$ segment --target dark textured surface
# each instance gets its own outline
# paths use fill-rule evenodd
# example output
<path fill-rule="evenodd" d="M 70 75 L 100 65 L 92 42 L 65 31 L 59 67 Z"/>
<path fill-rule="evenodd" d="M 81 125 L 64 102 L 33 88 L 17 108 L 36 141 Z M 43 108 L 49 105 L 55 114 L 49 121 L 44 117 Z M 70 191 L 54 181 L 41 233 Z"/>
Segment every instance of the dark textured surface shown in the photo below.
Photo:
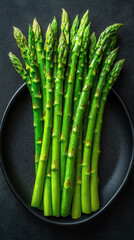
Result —
<path fill-rule="evenodd" d="M 120 50 L 119 57 L 127 58 L 121 75 L 115 86 L 115 88 L 125 101 L 132 117 L 134 120 L 134 99 L 133 94 L 134 84 L 133 63 L 134 49 L 133 45 L 134 33 L 134 17 L 133 13 L 134 9 L 134 1 L 132 0 L 127 1 L 123 0 L 115 1 L 117 0 L 102 0 L 104 1 L 96 0 L 92 1 L 84 0 L 75 1 L 77 0 L 66 1 L 60 0 L 56 1 L 48 0 L 29 1 L 23 0 L 0 0 L 0 75 L 1 79 L 0 84 L 0 119 L 7 104 L 13 94 L 23 82 L 13 69 L 7 55 L 10 50 L 20 56 L 18 49 L 12 35 L 12 26 L 14 25 L 22 29 L 22 30 L 27 36 L 28 24 L 32 22 L 33 17 L 36 16 L 42 27 L 44 34 L 49 21 L 51 21 L 53 16 L 55 15 L 60 23 L 61 9 L 63 7 L 68 11 L 71 22 L 77 13 L 81 16 L 87 8 L 90 10 L 90 19 L 92 23 L 91 29 L 97 33 L 97 35 L 107 26 L 115 22 L 122 22 L 125 24 L 119 32 L 119 40 Z M 133 171 L 126 186 L 122 192 L 118 197 L 102 216 L 90 223 L 75 227 L 63 228 L 50 225 L 39 220 L 34 217 L 21 206 L 12 193 L 7 184 L 0 169 L 0 239 L 4 240 L 21 239 L 61 239 L 65 239 L 88 238 L 100 240 L 109 239 L 109 240 L 118 239 L 133 239 L 134 237 L 133 223 L 134 219 L 134 180 Z"/>

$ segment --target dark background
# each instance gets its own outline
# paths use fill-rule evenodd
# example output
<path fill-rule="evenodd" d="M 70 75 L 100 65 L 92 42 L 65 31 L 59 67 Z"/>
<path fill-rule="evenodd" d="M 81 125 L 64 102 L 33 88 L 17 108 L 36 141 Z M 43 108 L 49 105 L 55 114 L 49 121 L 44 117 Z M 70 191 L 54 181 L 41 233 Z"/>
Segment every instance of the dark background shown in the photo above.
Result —
<path fill-rule="evenodd" d="M 119 37 L 118 43 L 120 47 L 119 57 L 127 59 L 119 80 L 114 87 L 123 99 L 127 106 L 133 121 L 134 119 L 134 99 L 133 95 L 134 89 L 134 76 L 133 71 L 134 67 L 133 63 L 134 49 L 134 0 L 108 0 L 72 0 L 68 1 L 60 0 L 35 0 L 1 0 L 0 3 L 0 120 L 8 102 L 14 93 L 23 82 L 16 72 L 13 69 L 8 57 L 8 52 L 12 51 L 20 57 L 19 51 L 14 40 L 12 26 L 15 26 L 21 29 L 23 33 L 27 36 L 28 28 L 28 23 L 32 24 L 33 18 L 36 16 L 42 28 L 44 33 L 49 22 L 51 22 L 54 15 L 56 16 L 59 23 L 60 23 L 61 13 L 61 7 L 65 8 L 67 10 L 71 23 L 77 13 L 81 17 L 88 8 L 91 23 L 91 30 L 97 32 L 97 37 L 105 27 L 116 22 L 123 22 L 124 26 L 120 30 L 118 35 Z M 9 188 L 5 180 L 0 167 L 0 239 L 4 240 L 23 239 L 67 239 L 77 239 L 86 238 L 99 240 L 134 239 L 134 230 L 133 226 L 134 218 L 134 172 L 133 170 L 125 187 L 118 197 L 106 211 L 92 222 L 74 227 L 60 227 L 51 225 L 47 223 L 43 222 L 32 215 L 18 202 Z"/>

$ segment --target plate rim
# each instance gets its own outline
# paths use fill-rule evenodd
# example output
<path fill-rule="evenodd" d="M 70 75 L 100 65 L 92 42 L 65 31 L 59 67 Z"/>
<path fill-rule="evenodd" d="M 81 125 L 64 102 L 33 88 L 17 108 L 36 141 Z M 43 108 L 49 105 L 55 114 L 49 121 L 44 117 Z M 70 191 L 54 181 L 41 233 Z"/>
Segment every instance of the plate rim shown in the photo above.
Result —
<path fill-rule="evenodd" d="M 83 223 L 88 222 L 92 220 L 96 217 L 101 215 L 113 201 L 113 200 L 117 198 L 119 194 L 124 187 L 127 182 L 128 178 L 129 177 L 133 167 L 134 161 L 134 127 L 132 119 L 128 110 L 122 98 L 113 88 L 111 89 L 114 94 L 121 104 L 129 122 L 130 130 L 131 128 L 132 140 L 132 150 L 130 162 L 125 176 L 120 186 L 110 200 L 100 209 L 92 215 L 90 215 L 85 219 L 79 220 L 81 219 L 77 219 L 71 222 L 58 222 L 55 220 L 50 219 L 47 217 L 39 215 L 34 211 L 32 207 L 30 207 L 26 204 L 15 190 L 10 181 L 6 172 L 2 159 L 2 135 L 5 122 L 9 111 L 14 102 L 17 97 L 26 86 L 26 83 L 22 84 L 13 95 L 9 101 L 5 109 L 1 119 L 0 126 L 0 163 L 3 174 L 9 187 L 14 194 L 16 198 L 23 206 L 24 207 L 35 216 L 44 221 L 55 225 L 69 226 L 82 224 Z"/>

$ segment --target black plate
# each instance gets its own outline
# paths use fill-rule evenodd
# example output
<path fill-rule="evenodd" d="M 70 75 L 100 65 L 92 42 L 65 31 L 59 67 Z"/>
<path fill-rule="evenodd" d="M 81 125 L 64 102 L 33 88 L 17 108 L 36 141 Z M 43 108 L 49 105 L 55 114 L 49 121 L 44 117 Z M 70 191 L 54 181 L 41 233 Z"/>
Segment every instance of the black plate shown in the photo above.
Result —
<path fill-rule="evenodd" d="M 134 151 L 134 142 L 133 125 L 125 105 L 122 100 L 116 92 L 112 90 L 108 98 L 104 116 L 104 121 L 102 129 L 101 146 L 102 151 L 100 157 L 99 165 L 100 191 L 100 202 L 101 206 L 99 211 L 90 215 L 83 215 L 79 220 L 72 220 L 71 217 L 64 218 L 44 217 L 41 211 L 35 209 L 30 206 L 31 199 L 35 176 L 34 165 L 34 131 L 32 125 L 32 115 L 31 100 L 25 84 L 14 94 L 6 109 L 2 119 L 0 134 L 0 140 L 1 164 L 4 174 L 9 185 L 15 195 L 28 210 L 39 218 L 52 223 L 65 225 L 76 224 L 91 220 L 101 213 L 115 198 L 123 187 L 127 179 L 132 167 Z"/>

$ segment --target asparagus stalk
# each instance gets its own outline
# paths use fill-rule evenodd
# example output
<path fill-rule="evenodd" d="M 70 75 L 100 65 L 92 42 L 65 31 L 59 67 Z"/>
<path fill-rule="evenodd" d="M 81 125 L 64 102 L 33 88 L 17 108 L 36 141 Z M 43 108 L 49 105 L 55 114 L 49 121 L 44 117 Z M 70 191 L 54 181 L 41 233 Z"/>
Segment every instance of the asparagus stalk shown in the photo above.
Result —
<path fill-rule="evenodd" d="M 9 56 L 11 61 L 15 69 L 26 83 L 30 93 L 32 100 L 33 116 L 34 120 L 35 136 L 35 170 L 37 173 L 38 164 L 38 160 L 40 156 L 41 146 L 43 129 L 43 125 L 41 120 L 42 118 L 42 112 L 41 99 L 40 90 L 39 81 L 38 77 L 33 75 L 33 78 L 28 76 L 28 74 L 17 57 L 13 54 L 10 51 Z M 32 70 L 32 65 L 31 67 L 31 71 L 33 71 L 33 74 L 35 74 L 34 70 Z M 32 81 L 32 87 L 31 84 L 31 79 Z"/>
<path fill-rule="evenodd" d="M 78 55 L 79 55 L 79 51 L 81 46 L 83 32 L 87 24 L 88 20 L 88 10 L 84 15 L 81 21 L 81 22 L 77 35 L 75 43 L 73 50 L 72 58 L 71 63 L 69 76 L 68 81 L 68 86 L 66 95 L 65 100 L 64 107 L 63 120 L 62 125 L 61 144 L 61 188 L 63 188 L 63 185 L 65 173 L 66 161 L 68 145 L 69 135 L 69 129 L 71 114 L 72 99 L 73 95 L 73 89 L 75 77 L 75 73 Z"/>
<path fill-rule="evenodd" d="M 117 55 L 117 50 L 119 49 L 116 49 L 112 51 L 106 59 L 99 78 L 96 90 L 91 107 L 89 115 L 89 118 L 87 130 L 85 142 L 83 155 L 82 170 L 82 177 L 81 194 L 82 208 L 82 212 L 87 214 L 91 212 L 90 191 L 89 179 L 90 175 L 90 165 L 91 153 L 93 136 L 95 123 L 96 117 L 98 110 L 101 94 L 104 83 L 108 73 L 110 72 L 110 68 L 112 65 Z"/>
<path fill-rule="evenodd" d="M 74 94 L 74 116 L 76 111 L 79 102 L 79 98 L 81 93 L 82 85 L 82 79 L 84 67 L 84 62 L 87 51 L 87 49 L 90 31 L 90 23 L 85 29 L 83 34 L 82 45 L 81 47 L 79 59 L 76 74 L 76 78 Z M 82 153 L 82 127 L 81 127 L 79 139 L 78 150 L 76 157 L 76 183 L 74 195 L 73 199 L 72 210 L 72 218 L 79 218 L 81 215 L 81 175 L 81 171 Z"/>
<path fill-rule="evenodd" d="M 89 67 L 90 65 L 90 64 L 93 58 L 95 51 L 96 44 L 97 40 L 96 37 L 95 32 L 93 32 L 90 38 L 89 52 Z"/>
<path fill-rule="evenodd" d="M 51 216 L 52 214 L 52 200 L 51 185 L 51 169 L 52 153 L 52 144 L 50 141 L 50 147 L 48 160 L 46 172 L 44 187 L 44 194 L 43 199 L 44 205 L 43 210 L 44 208 L 44 216 Z"/>
<path fill-rule="evenodd" d="M 57 73 L 58 64 L 58 60 L 57 45 L 57 38 L 58 26 L 56 18 L 54 16 L 54 18 L 51 25 L 52 27 L 52 28 L 54 35 L 54 48 L 53 52 L 54 50 L 53 55 L 53 87 L 54 89 L 54 85 Z"/>
<path fill-rule="evenodd" d="M 104 53 L 104 55 L 102 61 L 102 65 L 103 65 L 106 59 L 110 53 L 114 48 L 116 44 L 117 40 L 117 35 L 116 34 L 114 35 L 109 39 L 107 47 Z"/>
<path fill-rule="evenodd" d="M 69 49 L 68 60 L 66 72 L 65 76 L 64 91 L 64 97 L 66 94 L 67 90 L 68 80 L 70 68 L 71 62 L 72 52 L 75 42 L 76 33 L 77 33 L 79 25 L 79 19 L 78 15 L 77 15 L 74 20 L 70 31 L 70 44 Z"/>
<path fill-rule="evenodd" d="M 73 124 L 73 126 L 70 139 L 68 152 L 67 156 L 67 160 L 65 178 L 63 188 L 62 198 L 61 207 L 61 215 L 65 217 L 66 216 L 67 216 L 69 212 L 70 202 L 70 198 L 72 186 L 73 177 L 75 162 L 75 158 L 78 141 L 79 133 L 79 131 L 81 124 L 83 116 L 83 111 L 84 113 L 86 103 L 89 96 L 90 91 L 95 74 L 100 63 L 102 58 L 102 55 L 107 45 L 106 42 L 118 29 L 122 24 L 115 24 L 111 26 L 105 29 L 105 30 L 100 36 L 96 45 L 96 50 L 87 75 L 83 89 L 80 97 L 79 104 L 77 108 Z"/>
<path fill-rule="evenodd" d="M 21 54 L 26 66 L 26 70 L 29 70 L 30 68 L 29 58 L 28 53 L 28 47 L 26 38 L 23 34 L 18 28 L 14 27 L 13 26 L 14 30 L 14 37 L 16 40 L 18 48 L 19 47 Z"/>
<path fill-rule="evenodd" d="M 46 34 L 46 108 L 45 125 L 44 129 L 42 147 L 41 152 L 38 169 L 37 176 L 35 182 L 32 199 L 31 205 L 34 207 L 38 207 L 40 206 L 43 189 L 45 175 L 46 171 L 46 167 L 49 153 L 50 142 L 51 138 L 52 122 L 52 84 L 51 67 L 53 51 L 53 32 L 51 26 L 52 25 L 49 25 Z"/>
<path fill-rule="evenodd" d="M 13 66 L 18 73 L 26 83 L 27 86 L 31 96 L 32 98 L 31 84 L 31 80 L 27 72 L 23 67 L 19 59 L 11 52 L 9 53 L 9 57 L 13 65 Z"/>
<path fill-rule="evenodd" d="M 63 83 L 65 66 L 64 64 L 66 60 L 67 56 L 68 55 L 64 55 L 64 54 L 66 50 L 67 44 L 65 36 L 62 32 L 59 40 L 58 51 L 58 69 L 56 78 L 55 83 L 55 92 L 54 111 L 54 122 L 53 128 L 52 155 L 52 167 L 51 165 L 52 173 L 52 202 L 53 216 L 57 216 L 57 218 L 60 214 L 60 178 L 59 174 L 60 154 L 60 138 L 61 134 L 62 114 L 62 107 L 63 87 Z"/>
<path fill-rule="evenodd" d="M 80 51 L 80 52 L 77 68 L 76 75 L 76 79 L 74 93 L 74 116 L 76 111 L 79 101 L 79 98 L 81 93 L 82 81 L 83 72 L 84 68 L 84 62 L 87 50 L 89 36 L 90 34 L 90 23 L 85 29 L 83 34 L 82 45 Z"/>
<path fill-rule="evenodd" d="M 80 218 L 81 216 L 81 170 L 82 154 L 82 129 L 81 127 L 80 132 L 78 148 L 76 156 L 76 184 L 73 198 L 72 207 L 72 218 L 75 219 Z"/>
<path fill-rule="evenodd" d="M 101 98 L 100 103 L 99 110 L 97 116 L 95 127 L 94 135 L 92 152 L 91 163 L 91 177 L 90 181 L 91 195 L 91 209 L 93 212 L 98 210 L 100 205 L 99 201 L 98 182 L 99 182 L 98 177 L 98 162 L 100 151 L 100 140 L 102 124 L 103 115 L 106 102 L 108 94 L 113 85 L 117 79 L 123 66 L 124 60 L 121 60 L 116 63 L 115 64 L 107 79 L 106 83 L 103 89 Z"/>
<path fill-rule="evenodd" d="M 61 28 L 61 32 L 63 32 L 65 36 L 66 40 L 66 43 L 68 47 L 69 45 L 69 21 L 67 12 L 63 9 L 62 10 L 62 17 Z"/>
<path fill-rule="evenodd" d="M 52 175 L 51 171 L 52 155 L 52 142 L 51 140 L 49 154 L 48 160 L 46 173 L 44 187 L 44 216 L 51 216 L 52 214 L 52 194 L 51 190 L 52 184 Z M 51 25 L 53 32 L 54 41 L 53 46 L 53 65 L 51 65 L 53 73 L 52 76 L 52 88 L 54 89 L 55 80 L 57 71 L 57 29 L 58 31 L 57 21 L 55 17 L 54 18 Z M 52 98 L 52 102 L 54 102 L 54 93 L 53 91 Z"/>
<path fill-rule="evenodd" d="M 33 113 L 34 120 L 35 136 L 35 167 L 36 173 L 37 175 L 38 164 L 40 156 L 42 143 L 43 129 L 42 110 L 42 98 L 40 86 L 40 80 L 37 73 L 36 55 L 34 38 L 34 34 L 32 30 L 31 26 L 29 26 L 29 32 L 28 47 L 28 51 L 30 67 L 30 76 L 32 85 L 33 99 L 32 97 Z"/>
<path fill-rule="evenodd" d="M 86 134 L 88 121 L 88 117 L 90 109 L 90 96 L 89 98 L 86 105 L 83 119 L 83 143 L 84 145 Z M 90 65 L 90 64 L 92 61 L 95 51 L 96 41 L 97 41 L 95 33 L 93 32 L 90 38 L 89 51 L 89 67 Z M 94 86 L 94 81 L 93 84 Z"/>
<path fill-rule="evenodd" d="M 117 39 L 117 35 L 116 34 L 112 36 L 108 41 L 107 47 L 104 53 L 104 55 L 102 61 L 102 67 L 107 57 L 114 48 L 116 44 Z M 92 102 L 96 89 L 99 76 L 99 70 L 98 68 L 98 72 L 94 81 L 91 94 L 91 102 Z"/>
<path fill-rule="evenodd" d="M 88 65 L 87 52 L 85 56 L 84 66 L 83 77 L 84 82 L 85 81 L 88 71 Z"/>
<path fill-rule="evenodd" d="M 44 69 L 45 59 L 44 53 L 42 45 L 43 41 L 41 31 L 41 29 L 38 23 L 36 18 L 34 18 L 33 24 L 32 28 L 35 36 L 35 44 L 37 57 L 38 65 L 38 69 L 41 81 L 42 98 L 43 106 L 43 118 L 45 117 L 46 107 L 46 81 Z"/>
<path fill-rule="evenodd" d="M 52 173 L 52 202 L 53 216 L 59 217 L 60 213 L 60 182 L 59 167 L 60 161 L 60 144 L 62 117 L 62 107 L 63 87 L 63 83 L 65 67 L 66 62 L 67 58 L 68 38 L 68 30 L 69 22 L 67 14 L 64 9 L 62 14 L 61 29 L 61 35 L 59 40 L 58 51 L 58 69 L 55 81 L 55 90 L 54 111 L 53 133 L 52 138 L 53 136 L 52 145 L 52 167 L 51 165 Z"/>

